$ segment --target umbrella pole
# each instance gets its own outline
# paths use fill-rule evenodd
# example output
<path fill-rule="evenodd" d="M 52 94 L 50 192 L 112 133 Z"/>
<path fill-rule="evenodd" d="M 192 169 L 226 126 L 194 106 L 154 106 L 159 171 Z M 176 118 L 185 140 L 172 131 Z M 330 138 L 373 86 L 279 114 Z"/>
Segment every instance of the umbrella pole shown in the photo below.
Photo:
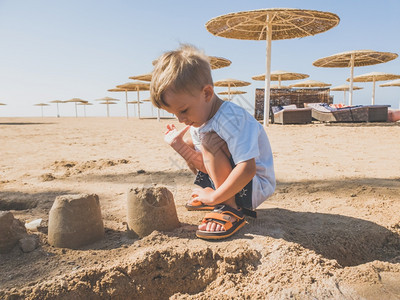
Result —
<path fill-rule="evenodd" d="M 77 102 L 75 102 L 75 107 L 76 117 L 78 117 L 77 110 Z"/>
<path fill-rule="evenodd" d="M 267 18 L 267 25 L 266 32 L 267 36 L 266 41 L 267 41 L 266 50 L 266 70 L 265 83 L 264 104 L 264 126 L 268 126 L 269 122 L 270 97 L 270 84 L 271 62 L 271 51 L 272 29 L 272 24 L 269 19 L 270 19 L 270 15 L 268 13 Z"/>
<path fill-rule="evenodd" d="M 354 68 L 354 61 L 355 55 L 353 52 L 351 55 L 351 62 L 350 60 L 351 65 L 350 80 L 349 97 L 349 104 L 351 107 L 352 103 L 353 87 Z"/>
<path fill-rule="evenodd" d="M 372 105 L 376 104 L 375 103 L 375 87 L 376 79 L 377 78 L 373 77 L 373 84 L 372 99 Z"/>
<path fill-rule="evenodd" d="M 59 104 L 57 103 L 56 102 L 57 106 L 57 117 L 59 118 L 60 117 L 59 112 Z"/>
<path fill-rule="evenodd" d="M 84 117 L 86 117 L 86 105 L 82 105 L 84 106 Z"/>
<path fill-rule="evenodd" d="M 109 104 L 108 103 L 106 104 L 107 110 L 107 117 L 109 117 Z"/>
<path fill-rule="evenodd" d="M 44 117 L 43 112 L 43 106 L 41 106 L 41 113 L 42 119 Z"/>
<path fill-rule="evenodd" d="M 129 118 L 128 111 L 128 101 L 127 90 L 125 90 L 126 100 L 126 112 L 127 120 Z"/>
<path fill-rule="evenodd" d="M 139 120 L 140 118 L 140 101 L 139 88 L 137 88 L 137 103 L 138 115 Z"/>

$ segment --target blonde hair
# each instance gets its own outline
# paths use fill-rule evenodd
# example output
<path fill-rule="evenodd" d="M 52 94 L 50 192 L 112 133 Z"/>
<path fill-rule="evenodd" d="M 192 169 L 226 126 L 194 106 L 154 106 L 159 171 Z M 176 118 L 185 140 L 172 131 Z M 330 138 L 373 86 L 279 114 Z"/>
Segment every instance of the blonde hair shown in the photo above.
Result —
<path fill-rule="evenodd" d="M 176 50 L 164 53 L 157 61 L 152 74 L 152 79 L 150 87 L 151 100 L 154 106 L 160 108 L 168 106 L 163 97 L 164 92 L 168 89 L 171 89 L 175 93 L 184 91 L 192 94 L 194 91 L 204 89 L 202 88 L 208 84 L 213 84 L 211 73 L 211 69 L 208 56 L 207 56 L 192 45 L 185 44 Z"/>

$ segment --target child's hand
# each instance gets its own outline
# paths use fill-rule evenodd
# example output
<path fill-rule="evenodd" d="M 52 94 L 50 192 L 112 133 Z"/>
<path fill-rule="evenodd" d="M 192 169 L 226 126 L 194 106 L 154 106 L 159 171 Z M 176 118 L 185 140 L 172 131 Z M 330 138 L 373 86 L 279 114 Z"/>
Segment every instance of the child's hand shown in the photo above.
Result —
<path fill-rule="evenodd" d="M 190 127 L 190 124 L 179 131 L 176 128 L 174 124 L 168 124 L 167 126 L 167 130 L 165 133 L 164 141 L 171 145 L 175 143 L 183 142 L 183 137 Z"/>
<path fill-rule="evenodd" d="M 209 187 L 205 187 L 207 188 L 197 188 L 193 189 L 190 202 L 191 201 L 199 201 L 205 204 L 213 204 L 213 200 L 212 197 L 215 192 L 215 190 Z"/>

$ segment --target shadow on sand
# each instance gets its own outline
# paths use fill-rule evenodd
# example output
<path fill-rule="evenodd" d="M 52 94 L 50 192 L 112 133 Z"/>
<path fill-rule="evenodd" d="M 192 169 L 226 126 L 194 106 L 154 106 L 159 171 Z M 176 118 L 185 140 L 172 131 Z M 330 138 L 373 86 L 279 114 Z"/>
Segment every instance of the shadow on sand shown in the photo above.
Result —
<path fill-rule="evenodd" d="M 284 209 L 274 208 L 276 209 L 262 209 L 258 210 L 258 218 L 248 220 L 249 224 L 242 232 L 268 236 L 277 239 L 283 239 L 287 241 L 299 244 L 305 248 L 312 250 L 326 258 L 330 259 L 334 259 L 343 266 L 353 266 L 377 260 L 384 261 L 388 261 L 400 255 L 400 236 L 397 234 L 375 223 L 361 219 L 339 215 L 322 213 L 302 212 L 297 212 Z"/>

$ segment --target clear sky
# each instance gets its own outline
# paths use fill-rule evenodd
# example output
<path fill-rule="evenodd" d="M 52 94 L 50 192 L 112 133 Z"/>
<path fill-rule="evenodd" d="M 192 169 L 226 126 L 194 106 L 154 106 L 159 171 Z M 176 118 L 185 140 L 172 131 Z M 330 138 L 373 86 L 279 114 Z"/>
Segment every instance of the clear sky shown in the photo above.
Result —
<path fill-rule="evenodd" d="M 215 17 L 228 13 L 267 8 L 295 8 L 319 10 L 337 14 L 341 19 L 339 25 L 328 31 L 314 36 L 297 39 L 272 41 L 272 70 L 284 70 L 309 74 L 311 79 L 327 82 L 334 86 L 344 84 L 351 73 L 348 68 L 316 68 L 311 63 L 319 58 L 346 51 L 367 49 L 389 52 L 400 53 L 400 40 L 398 31 L 400 27 L 400 0 L 373 1 L 367 0 L 314 0 L 310 1 L 288 0 L 239 1 L 233 0 L 204 0 L 200 1 L 180 0 L 161 1 L 111 0 L 0 0 L 0 102 L 8 105 L 0 107 L 0 116 L 40 116 L 40 108 L 32 104 L 57 100 L 66 100 L 76 97 L 95 103 L 86 110 L 88 116 L 106 116 L 106 108 L 93 100 L 107 96 L 121 99 L 120 103 L 110 108 L 112 116 L 125 116 L 124 94 L 106 92 L 117 85 L 131 81 L 128 77 L 151 72 L 153 60 L 165 51 L 177 48 L 180 43 L 190 43 L 205 51 L 207 55 L 225 57 L 233 62 L 230 67 L 213 71 L 214 80 L 233 78 L 252 82 L 250 86 L 243 88 L 247 93 L 242 97 L 236 97 L 234 101 L 245 106 L 254 105 L 254 90 L 263 86 L 263 82 L 253 81 L 251 77 L 265 72 L 265 41 L 252 41 L 228 39 L 214 36 L 206 30 L 205 23 Z M 400 101 L 400 87 L 379 87 L 377 83 L 376 104 L 390 104 L 397 109 Z M 388 63 L 355 68 L 354 74 L 358 75 L 375 71 L 400 74 L 400 57 Z M 353 104 L 371 104 L 372 83 L 354 83 L 365 89 L 354 92 Z M 61 116 L 75 116 L 73 103 L 60 104 Z M 56 116 L 56 104 L 44 108 L 45 116 Z M 343 100 L 343 92 L 332 92 L 337 103 Z M 150 103 L 142 105 L 143 114 L 150 114 Z M 136 100 L 136 93 L 129 93 L 129 101 Z M 149 98 L 149 92 L 142 92 L 141 98 Z M 80 106 L 78 114 L 83 115 L 83 110 Z"/>

